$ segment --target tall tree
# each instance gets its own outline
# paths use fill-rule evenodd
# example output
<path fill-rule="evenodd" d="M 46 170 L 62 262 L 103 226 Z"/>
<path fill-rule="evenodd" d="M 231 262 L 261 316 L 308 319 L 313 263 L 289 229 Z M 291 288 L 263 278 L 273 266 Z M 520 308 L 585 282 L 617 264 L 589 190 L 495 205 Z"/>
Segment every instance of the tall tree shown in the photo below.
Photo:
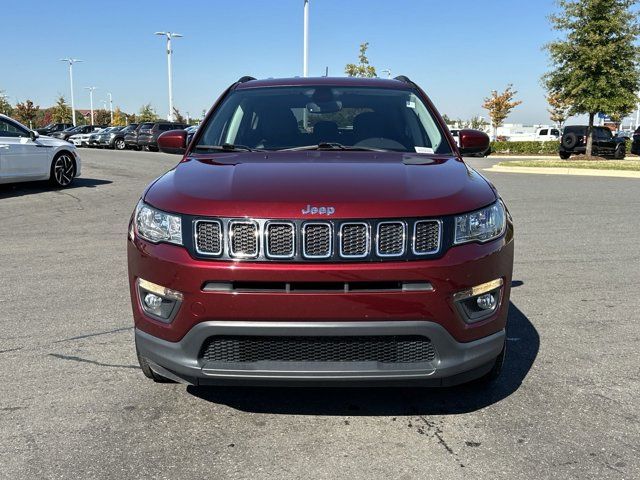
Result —
<path fill-rule="evenodd" d="M 640 31 L 637 19 L 638 12 L 631 9 L 637 4 L 637 0 L 558 0 L 561 12 L 550 17 L 552 28 L 562 33 L 562 38 L 545 46 L 549 53 L 554 69 L 542 77 L 548 91 L 556 92 L 560 99 L 571 105 L 570 114 L 588 114 L 589 120 L 587 135 L 586 156 L 592 156 L 592 131 L 595 115 L 599 112 L 609 114 L 631 110 L 637 99 L 636 93 L 640 87 L 639 72 L 640 49 L 635 43 Z"/>
<path fill-rule="evenodd" d="M 491 124 L 494 130 L 494 139 L 497 137 L 497 128 L 501 126 L 514 108 L 523 102 L 514 100 L 517 91 L 512 90 L 513 86 L 511 84 L 501 93 L 499 93 L 494 89 L 489 97 L 484 99 L 483 108 L 487 110 L 491 120 Z"/>
<path fill-rule="evenodd" d="M 140 122 L 148 122 L 157 120 L 157 115 L 150 103 L 143 105 L 140 109 L 138 117 L 137 115 L 137 120 Z"/>
<path fill-rule="evenodd" d="M 21 102 L 16 104 L 14 112 L 14 115 L 16 119 L 25 125 L 29 126 L 29 128 L 33 128 L 33 123 L 37 116 L 40 109 L 40 107 L 36 105 L 30 100 L 26 100 L 25 102 Z"/>
<path fill-rule="evenodd" d="M 548 92 L 546 99 L 549 106 L 547 110 L 549 112 L 551 121 L 555 123 L 558 127 L 562 128 L 565 122 L 569 116 L 571 107 L 557 92 Z"/>
<path fill-rule="evenodd" d="M 109 111 L 105 109 L 99 109 L 94 112 L 94 119 L 96 124 L 99 125 L 109 125 L 111 122 L 111 116 L 110 111 Z"/>
<path fill-rule="evenodd" d="M 182 123 L 186 123 L 186 120 L 182 115 L 179 110 L 175 107 L 173 109 L 173 117 L 175 122 Z"/>
<path fill-rule="evenodd" d="M 12 116 L 13 110 L 13 108 L 9 102 L 8 103 L 7 97 L 4 92 L 4 90 L 0 90 L 0 114 L 3 114 L 8 116 Z"/>
<path fill-rule="evenodd" d="M 113 126 L 126 126 L 127 124 L 127 118 L 126 114 L 123 113 L 119 107 L 116 107 L 114 111 L 113 122 Z"/>
<path fill-rule="evenodd" d="M 360 45 L 359 64 L 347 64 L 345 68 L 345 73 L 350 77 L 365 77 L 372 78 L 377 76 L 375 67 L 370 64 L 366 53 L 369 45 L 368 41 Z"/>
<path fill-rule="evenodd" d="M 64 96 L 60 95 L 57 100 L 55 105 L 52 109 L 51 115 L 52 117 L 52 121 L 56 123 L 70 123 L 72 120 L 71 109 L 66 103 Z"/>

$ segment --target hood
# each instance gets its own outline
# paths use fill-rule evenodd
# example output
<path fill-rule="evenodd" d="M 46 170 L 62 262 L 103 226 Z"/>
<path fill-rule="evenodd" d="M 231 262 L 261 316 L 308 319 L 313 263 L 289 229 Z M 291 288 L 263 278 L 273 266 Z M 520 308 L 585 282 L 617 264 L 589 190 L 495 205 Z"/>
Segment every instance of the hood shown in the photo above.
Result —
<path fill-rule="evenodd" d="M 51 147 L 56 147 L 63 146 L 67 147 L 74 148 L 73 145 L 66 141 L 61 139 L 48 136 L 40 136 L 36 139 L 36 143 Z"/>
<path fill-rule="evenodd" d="M 187 159 L 158 179 L 146 192 L 145 201 L 164 211 L 204 216 L 274 218 L 387 218 L 450 215 L 480 208 L 494 202 L 497 196 L 485 179 L 457 158 L 395 153 L 347 152 L 314 152 L 300 152 L 260 153 L 256 152 L 221 154 Z"/>

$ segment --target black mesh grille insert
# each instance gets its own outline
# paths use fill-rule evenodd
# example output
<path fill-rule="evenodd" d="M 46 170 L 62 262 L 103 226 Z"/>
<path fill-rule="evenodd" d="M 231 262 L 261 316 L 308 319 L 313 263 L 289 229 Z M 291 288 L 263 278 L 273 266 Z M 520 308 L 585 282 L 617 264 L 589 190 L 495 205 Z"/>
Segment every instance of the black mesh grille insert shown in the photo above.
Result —
<path fill-rule="evenodd" d="M 198 251 L 204 253 L 218 255 L 222 253 L 221 230 L 221 224 L 218 222 L 197 222 L 196 233 L 197 235 L 196 244 Z"/>
<path fill-rule="evenodd" d="M 269 224 L 267 227 L 267 252 L 269 256 L 286 257 L 291 257 L 294 253 L 294 228 L 293 224 L 279 224 Z"/>
<path fill-rule="evenodd" d="M 378 238 L 378 253 L 381 255 L 387 255 L 391 256 L 396 255 L 401 255 L 404 251 L 404 246 L 405 242 L 404 235 L 404 225 L 399 222 L 395 223 L 385 223 L 379 225 Z"/>
<path fill-rule="evenodd" d="M 303 227 L 304 231 L 304 255 L 308 257 L 329 257 L 331 254 L 331 226 L 327 224 L 307 224 Z"/>
<path fill-rule="evenodd" d="M 307 337 L 221 336 L 209 338 L 203 346 L 202 357 L 207 361 L 243 363 L 264 361 L 281 362 L 359 362 L 405 363 L 429 362 L 435 359 L 436 353 L 429 338 L 421 336 L 323 336 Z"/>
<path fill-rule="evenodd" d="M 354 223 L 349 224 L 344 224 L 341 228 L 341 256 L 350 257 L 364 257 L 368 252 L 368 227 L 366 224 Z"/>
<path fill-rule="evenodd" d="M 420 221 L 416 223 L 415 230 L 415 243 L 414 245 L 415 253 L 420 254 L 432 253 L 438 250 L 439 246 L 440 230 L 440 224 L 436 221 Z"/>
<path fill-rule="evenodd" d="M 232 255 L 244 257 L 249 256 L 256 256 L 258 253 L 258 248 L 257 225 L 252 223 L 230 223 L 230 235 L 231 251 Z"/>

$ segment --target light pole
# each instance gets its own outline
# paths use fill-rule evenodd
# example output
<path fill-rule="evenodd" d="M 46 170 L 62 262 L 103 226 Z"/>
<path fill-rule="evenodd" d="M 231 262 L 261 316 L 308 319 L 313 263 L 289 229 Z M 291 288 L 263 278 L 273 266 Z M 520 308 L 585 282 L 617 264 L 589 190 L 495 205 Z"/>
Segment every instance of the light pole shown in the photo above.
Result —
<path fill-rule="evenodd" d="M 309 11 L 309 0 L 304 0 L 304 17 L 303 24 L 304 22 L 303 43 L 303 77 L 308 77 L 308 33 Z"/>
<path fill-rule="evenodd" d="M 60 59 L 60 61 L 67 62 L 69 66 L 70 86 L 71 96 L 70 94 L 71 100 L 72 118 L 72 122 L 75 127 L 76 125 L 76 116 L 74 98 L 73 72 L 73 64 L 83 62 L 83 60 L 76 59 L 72 58 L 66 58 L 64 59 Z"/>
<path fill-rule="evenodd" d="M 389 69 L 385 69 L 381 71 L 381 73 L 385 73 L 387 74 L 387 78 L 391 78 L 391 70 Z"/>
<path fill-rule="evenodd" d="M 167 47 L 166 45 L 167 54 L 168 76 L 169 105 L 168 121 L 173 121 L 174 116 L 173 111 L 173 103 L 172 80 L 172 51 L 171 42 L 172 38 L 180 38 L 184 36 L 178 33 L 168 32 L 155 32 L 155 35 L 165 36 L 167 41 Z"/>
<path fill-rule="evenodd" d="M 107 94 L 109 98 L 109 102 L 110 118 L 110 123 L 113 124 L 113 106 L 112 95 L 109 91 Z"/>
<path fill-rule="evenodd" d="M 90 87 L 84 87 L 85 89 L 89 91 L 90 97 L 90 103 L 91 121 L 91 125 L 94 125 L 94 116 L 93 97 L 93 91 L 98 87 L 92 86 Z"/>

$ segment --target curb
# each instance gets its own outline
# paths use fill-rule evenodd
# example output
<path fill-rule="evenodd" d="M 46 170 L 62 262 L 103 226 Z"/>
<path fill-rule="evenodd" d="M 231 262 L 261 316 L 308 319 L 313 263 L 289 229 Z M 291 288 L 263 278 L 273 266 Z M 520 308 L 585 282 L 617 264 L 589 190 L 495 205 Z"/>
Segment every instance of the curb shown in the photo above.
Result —
<path fill-rule="evenodd" d="M 560 158 L 557 156 L 529 155 L 510 155 L 504 154 L 502 155 L 493 153 L 490 157 L 485 157 L 488 158 L 505 159 L 506 161 L 513 160 L 557 160 Z"/>
<path fill-rule="evenodd" d="M 511 173 L 528 173 L 535 174 L 558 175 L 596 176 L 601 177 L 634 178 L 640 179 L 640 171 L 609 170 L 595 169 L 566 168 L 552 167 L 511 167 L 495 165 L 489 168 L 483 170 L 488 172 Z"/>

